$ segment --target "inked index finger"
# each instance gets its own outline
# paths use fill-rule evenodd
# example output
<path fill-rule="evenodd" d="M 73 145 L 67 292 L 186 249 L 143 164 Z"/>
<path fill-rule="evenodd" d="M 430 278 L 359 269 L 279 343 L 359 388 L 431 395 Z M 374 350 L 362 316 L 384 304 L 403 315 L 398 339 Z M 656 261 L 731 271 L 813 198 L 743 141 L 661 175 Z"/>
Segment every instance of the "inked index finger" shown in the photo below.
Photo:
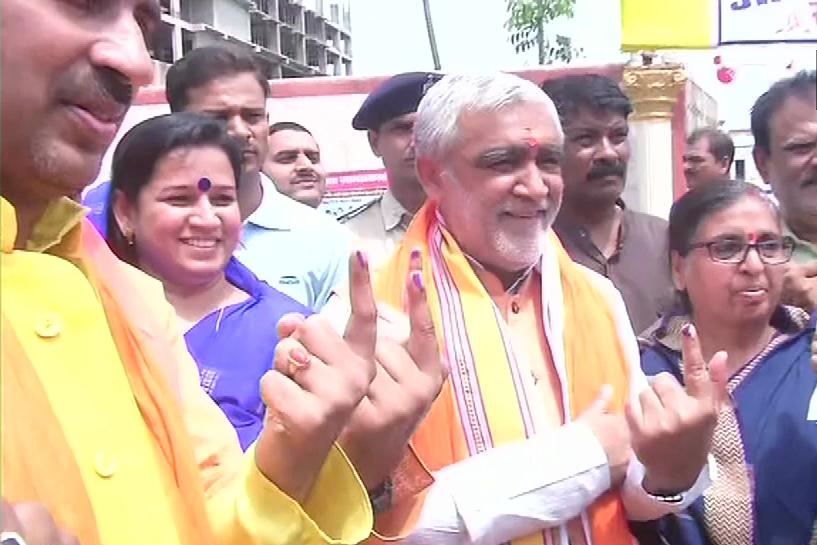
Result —
<path fill-rule="evenodd" d="M 406 288 L 407 292 L 408 312 L 410 324 L 410 333 L 407 345 L 407 351 L 419 369 L 424 373 L 439 377 L 445 374 L 445 367 L 442 362 L 439 345 L 423 279 L 421 253 L 417 250 L 412 250 Z"/>
<path fill-rule="evenodd" d="M 700 398 L 711 395 L 712 391 L 712 382 L 704 359 L 701 351 L 699 339 L 695 327 L 691 324 L 687 324 L 682 331 L 682 352 L 685 389 L 689 395 L 696 398 Z"/>
<path fill-rule="evenodd" d="M 377 308 L 372 288 L 367 258 L 361 251 L 356 251 L 350 258 L 349 264 L 350 278 L 350 302 L 351 312 L 344 335 L 345 340 L 355 353 L 368 361 L 372 361 L 374 356 L 376 339 L 377 315 Z"/>

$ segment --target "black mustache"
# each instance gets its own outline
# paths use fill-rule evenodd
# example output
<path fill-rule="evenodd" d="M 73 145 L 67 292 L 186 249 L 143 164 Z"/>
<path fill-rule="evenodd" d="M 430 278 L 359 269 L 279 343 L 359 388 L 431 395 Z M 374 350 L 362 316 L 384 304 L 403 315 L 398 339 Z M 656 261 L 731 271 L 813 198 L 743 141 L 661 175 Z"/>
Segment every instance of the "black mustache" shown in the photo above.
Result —
<path fill-rule="evenodd" d="M 103 101 L 110 100 L 126 107 L 131 105 L 133 99 L 134 91 L 133 86 L 129 79 L 115 70 L 104 67 L 95 68 L 93 80 L 94 85 L 93 96 L 97 99 Z"/>
<path fill-rule="evenodd" d="M 624 178 L 626 170 L 624 165 L 620 163 L 598 163 L 592 167 L 588 173 L 587 178 L 588 180 L 592 180 L 612 176 L 618 176 Z"/>

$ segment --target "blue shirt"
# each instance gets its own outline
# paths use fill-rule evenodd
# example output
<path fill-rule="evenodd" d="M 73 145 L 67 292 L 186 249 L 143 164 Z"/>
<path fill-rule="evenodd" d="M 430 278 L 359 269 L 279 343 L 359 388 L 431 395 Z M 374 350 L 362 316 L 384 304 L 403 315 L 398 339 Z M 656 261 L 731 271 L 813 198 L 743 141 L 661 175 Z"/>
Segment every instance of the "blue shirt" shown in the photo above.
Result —
<path fill-rule="evenodd" d="M 234 254 L 263 281 L 318 312 L 338 286 L 345 286 L 348 278 L 348 262 L 351 250 L 352 238 L 350 232 L 330 216 L 279 193 L 270 179 L 261 174 L 263 194 L 262 201 L 258 208 L 245 222 L 241 243 Z"/>
<path fill-rule="evenodd" d="M 107 204 L 110 191 L 111 181 L 105 181 L 88 191 L 82 200 L 82 205 L 90 209 L 87 217 L 97 229 L 100 234 L 105 238 L 107 234 L 107 225 L 106 221 L 107 209 Z"/>
<path fill-rule="evenodd" d="M 187 347 L 199 367 L 201 386 L 223 411 L 236 430 L 243 450 L 252 444 L 262 429 L 266 407 L 260 395 L 259 382 L 262 376 L 273 367 L 275 348 L 278 342 L 277 323 L 284 314 L 293 312 L 310 315 L 309 309 L 261 281 L 246 267 L 233 257 L 224 271 L 229 282 L 250 295 L 249 299 L 214 312 L 203 318 L 184 335 Z"/>

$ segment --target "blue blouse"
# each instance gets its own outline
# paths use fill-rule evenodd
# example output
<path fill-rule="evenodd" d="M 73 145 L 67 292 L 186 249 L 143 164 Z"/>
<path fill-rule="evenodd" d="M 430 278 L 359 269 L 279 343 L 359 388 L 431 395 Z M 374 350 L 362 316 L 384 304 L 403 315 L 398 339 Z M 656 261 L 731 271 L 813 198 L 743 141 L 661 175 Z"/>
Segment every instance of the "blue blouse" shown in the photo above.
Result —
<path fill-rule="evenodd" d="M 226 280 L 251 296 L 247 300 L 220 309 L 203 318 L 184 335 L 189 350 L 199 366 L 201 386 L 221 408 L 237 431 L 241 446 L 244 450 L 253 443 L 262 429 L 265 413 L 265 405 L 260 395 L 259 382 L 264 373 L 272 368 L 275 348 L 278 342 L 277 323 L 284 314 L 295 312 L 310 316 L 312 311 L 258 279 L 252 272 L 235 258 L 231 258 L 225 270 Z"/>

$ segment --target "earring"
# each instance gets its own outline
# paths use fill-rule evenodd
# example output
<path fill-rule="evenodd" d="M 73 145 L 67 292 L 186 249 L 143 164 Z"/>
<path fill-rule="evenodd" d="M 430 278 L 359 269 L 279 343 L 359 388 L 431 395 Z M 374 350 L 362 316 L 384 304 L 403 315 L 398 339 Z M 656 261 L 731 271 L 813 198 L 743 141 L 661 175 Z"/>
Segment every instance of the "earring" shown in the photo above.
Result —
<path fill-rule="evenodd" d="M 129 246 L 133 246 L 134 242 L 134 232 L 129 229 L 127 229 L 123 234 L 124 237 L 126 242 Z"/>

